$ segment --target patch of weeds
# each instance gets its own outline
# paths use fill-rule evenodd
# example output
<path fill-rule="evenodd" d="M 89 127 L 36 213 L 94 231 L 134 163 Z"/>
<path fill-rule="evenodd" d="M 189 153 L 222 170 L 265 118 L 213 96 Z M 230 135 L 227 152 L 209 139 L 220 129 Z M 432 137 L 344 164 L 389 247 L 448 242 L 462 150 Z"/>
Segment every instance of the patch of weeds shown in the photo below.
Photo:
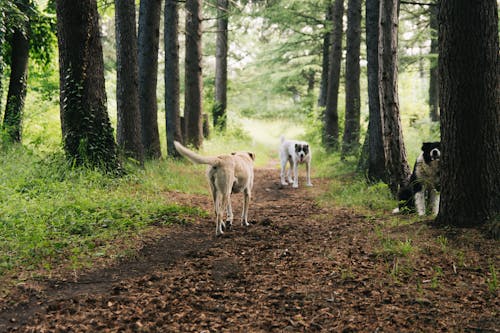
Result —
<path fill-rule="evenodd" d="M 443 235 L 439 235 L 436 240 L 436 241 L 440 247 L 443 253 L 444 251 L 444 254 L 447 250 L 448 243 L 448 239 L 444 236 Z"/>
<path fill-rule="evenodd" d="M 432 269 L 434 270 L 434 274 L 431 280 L 431 287 L 432 289 L 436 289 L 439 285 L 439 279 L 443 274 L 442 268 L 438 266 L 436 266 Z"/>
<path fill-rule="evenodd" d="M 498 282 L 496 269 L 493 263 L 490 263 L 489 266 L 490 277 L 489 277 L 486 279 L 489 291 L 495 295 L 498 289 Z"/>
<path fill-rule="evenodd" d="M 396 257 L 406 257 L 414 251 L 414 248 L 410 239 L 406 239 L 405 241 L 397 240 L 392 239 L 388 237 L 385 237 L 380 240 L 382 245 L 382 249 L 380 250 L 378 254 L 388 259 Z"/>
<path fill-rule="evenodd" d="M 345 268 L 341 268 L 341 280 L 345 281 L 352 280 L 354 277 L 354 275 L 352 271 L 352 267 L 350 265 Z"/>

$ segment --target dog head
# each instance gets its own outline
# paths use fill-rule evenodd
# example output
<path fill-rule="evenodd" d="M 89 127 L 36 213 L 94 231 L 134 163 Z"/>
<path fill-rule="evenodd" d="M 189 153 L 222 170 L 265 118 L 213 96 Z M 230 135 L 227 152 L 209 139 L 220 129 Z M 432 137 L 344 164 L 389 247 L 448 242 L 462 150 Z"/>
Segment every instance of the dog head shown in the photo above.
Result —
<path fill-rule="evenodd" d="M 307 144 L 296 143 L 295 146 L 295 153 L 297 156 L 299 160 L 299 162 L 303 162 L 308 154 L 309 154 L 309 145 Z"/>
<path fill-rule="evenodd" d="M 433 161 L 438 161 L 440 158 L 441 153 L 440 150 L 440 142 L 424 142 L 422 146 L 423 156 L 424 160 L 426 164 L 430 164 Z"/>

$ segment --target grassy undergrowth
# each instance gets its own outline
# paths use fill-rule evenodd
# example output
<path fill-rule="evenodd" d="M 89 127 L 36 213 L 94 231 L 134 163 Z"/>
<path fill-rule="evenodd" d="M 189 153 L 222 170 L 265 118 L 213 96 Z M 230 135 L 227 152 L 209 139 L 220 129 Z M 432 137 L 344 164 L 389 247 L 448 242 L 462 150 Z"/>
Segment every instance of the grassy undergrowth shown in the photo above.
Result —
<path fill-rule="evenodd" d="M 192 168 L 187 169 L 183 163 L 170 160 L 151 162 L 143 169 L 129 166 L 127 175 L 121 178 L 105 175 L 93 170 L 73 168 L 68 167 L 62 155 L 56 154 L 49 158 L 37 155 L 22 147 L 13 147 L 1 152 L 0 173 L 0 201 L 2 205 L 0 212 L 0 276 L 13 269 L 21 267 L 27 269 L 50 265 L 69 258 L 77 262 L 80 258 L 104 251 L 108 242 L 114 239 L 142 229 L 154 222 L 170 223 L 183 221 L 188 218 L 208 214 L 198 208 L 179 206 L 166 195 L 167 191 L 178 191 L 190 193 L 205 193 L 203 174 Z M 182 172 L 185 177 L 177 176 Z"/>

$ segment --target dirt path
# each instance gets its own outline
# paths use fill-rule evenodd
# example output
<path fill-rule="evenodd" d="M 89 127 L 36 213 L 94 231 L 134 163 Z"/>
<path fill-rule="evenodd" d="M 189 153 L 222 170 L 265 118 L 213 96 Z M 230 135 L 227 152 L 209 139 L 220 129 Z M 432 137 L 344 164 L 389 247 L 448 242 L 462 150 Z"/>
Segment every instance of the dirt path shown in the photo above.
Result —
<path fill-rule="evenodd" d="M 262 332 L 409 331 L 466 331 L 499 332 L 499 300 L 482 285 L 473 282 L 485 272 L 466 272 L 455 278 L 446 266 L 439 279 L 450 284 L 430 287 L 434 275 L 432 256 L 424 253 L 420 259 L 430 261 L 423 264 L 412 264 L 413 272 L 392 277 L 388 258 L 377 254 L 376 223 L 347 210 L 320 208 L 312 199 L 314 193 L 323 189 L 318 179 L 314 188 L 281 188 L 277 181 L 276 169 L 257 169 L 255 195 L 250 210 L 251 227 L 245 228 L 237 222 L 233 230 L 218 238 L 214 237 L 215 226 L 211 219 L 204 219 L 193 224 L 172 226 L 161 230 L 164 234 L 159 240 L 145 245 L 135 257 L 110 267 L 82 275 L 75 281 L 52 279 L 24 284 L 15 290 L 9 300 L 0 301 L 0 332 Z M 211 210 L 207 197 L 190 197 L 198 204 Z M 236 196 L 233 205 L 237 217 L 240 210 L 240 196 Z M 405 232 L 415 232 L 420 229 L 410 226 Z M 405 267 L 404 261 L 391 263 Z"/>

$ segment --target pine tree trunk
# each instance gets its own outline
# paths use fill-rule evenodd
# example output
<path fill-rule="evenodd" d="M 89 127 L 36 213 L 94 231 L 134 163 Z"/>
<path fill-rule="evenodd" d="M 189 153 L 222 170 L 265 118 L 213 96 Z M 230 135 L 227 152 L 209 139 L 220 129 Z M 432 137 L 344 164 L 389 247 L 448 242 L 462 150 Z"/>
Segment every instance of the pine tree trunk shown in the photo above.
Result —
<path fill-rule="evenodd" d="M 186 0 L 186 43 L 185 66 L 185 116 L 186 136 L 187 144 L 191 144 L 196 148 L 200 148 L 203 141 L 202 118 L 202 67 L 201 62 L 202 58 L 201 43 L 201 22 L 202 16 L 201 12 L 202 0 Z"/>
<path fill-rule="evenodd" d="M 324 117 L 324 122 L 323 143 L 328 150 L 337 150 L 339 146 L 339 135 L 338 112 L 338 96 L 340 77 L 340 73 L 342 54 L 342 42 L 343 26 L 342 21 L 344 9 L 344 4 L 343 0 L 335 0 L 333 9 L 332 22 L 333 20 L 332 40 L 329 58 L 329 69 L 326 105 Z"/>
<path fill-rule="evenodd" d="M 441 204 L 437 221 L 442 224 L 469 227 L 479 225 L 498 216 L 500 212 L 500 133 L 499 73 L 498 8 L 495 0 L 474 1 L 460 0 L 442 0 L 439 17 L 439 61 L 441 113 L 441 148 L 442 152 L 441 169 Z"/>
<path fill-rule="evenodd" d="M 99 20 L 96 0 L 57 0 L 57 30 L 59 53 L 60 83 L 60 100 L 62 133 L 64 144 L 64 149 L 68 157 L 77 164 L 103 168 L 109 171 L 115 171 L 119 166 L 113 132 L 109 119 L 107 111 L 102 47 L 99 30 Z"/>
<path fill-rule="evenodd" d="M 22 139 L 22 124 L 24 104 L 26 95 L 26 89 L 28 70 L 29 48 L 29 22 L 25 22 L 24 27 L 15 27 L 11 44 L 11 69 L 8 93 L 7 98 L 3 126 L 7 133 L 9 138 L 12 142 L 16 142 L 20 143 Z M 18 4 L 20 10 L 26 11 L 28 5 L 27 1 L 23 1 L 23 4 Z"/>
<path fill-rule="evenodd" d="M 396 196 L 400 185 L 405 185 L 410 174 L 410 169 L 407 161 L 399 113 L 399 105 L 397 83 L 397 77 L 398 69 L 397 62 L 398 26 L 399 0 L 380 0 L 379 35 L 379 95 L 382 120 L 382 128 L 386 166 L 389 178 L 389 187 L 393 195 Z"/>
<path fill-rule="evenodd" d="M 216 57 L 215 80 L 215 104 L 213 110 L 213 126 L 222 130 L 226 130 L 226 124 L 227 116 L 226 112 L 227 106 L 227 65 L 228 43 L 228 14 L 229 4 L 228 0 L 217 0 L 218 26 L 216 42 Z"/>
<path fill-rule="evenodd" d="M 331 38 L 331 30 L 326 28 L 323 38 L 322 57 L 322 67 L 321 76 L 320 91 L 318 101 L 318 107 L 326 107 L 327 92 L 328 84 L 329 62 L 329 57 Z M 326 10 L 325 19 L 325 26 L 330 24 L 332 21 L 332 6 L 328 5 Z"/>
<path fill-rule="evenodd" d="M 117 66 L 117 84 L 116 88 L 117 102 L 117 142 L 119 147 L 124 151 L 125 155 L 133 158 L 142 163 L 144 160 L 144 148 L 142 142 L 142 133 L 141 116 L 139 110 L 138 79 L 137 40 L 135 13 L 135 0 L 115 0 L 115 16 L 116 38 Z"/>
<path fill-rule="evenodd" d="M 165 71 L 164 75 L 165 89 L 166 134 L 167 138 L 167 155 L 176 157 L 180 156 L 174 145 L 174 140 L 182 142 L 182 129 L 180 117 L 180 98 L 179 55 L 178 27 L 179 23 L 178 6 L 177 0 L 165 0 L 164 17 L 164 38 L 165 60 Z"/>
<path fill-rule="evenodd" d="M 361 31 L 361 0 L 348 0 L 348 23 L 346 35 L 346 62 L 345 85 L 346 94 L 345 99 L 345 124 L 343 136 L 342 154 L 343 158 L 347 155 L 357 152 L 359 148 L 360 132 L 360 65 L 359 61 L 360 57 Z"/>
<path fill-rule="evenodd" d="M 161 158 L 161 150 L 158 125 L 157 85 L 158 75 L 158 55 L 160 28 L 161 6 L 161 0 L 142 0 L 140 3 L 139 18 L 138 41 L 138 75 L 139 105 L 142 127 L 142 139 L 145 157 L 149 159 Z"/>
<path fill-rule="evenodd" d="M 367 60 L 368 94 L 369 118 L 368 128 L 366 140 L 366 172 L 368 180 L 373 182 L 382 181 L 387 181 L 387 176 L 385 166 L 385 162 L 380 107 L 378 77 L 378 55 L 379 7 L 380 9 L 379 0 L 366 0 L 366 38 Z"/>
<path fill-rule="evenodd" d="M 437 17 L 438 15 L 438 5 L 430 7 L 430 13 L 431 44 L 430 49 L 431 56 L 430 61 L 430 66 L 429 93 L 430 120 L 434 121 L 439 121 L 439 85 L 438 81 L 439 77 L 438 72 L 438 37 L 437 39 L 438 21 Z"/>

